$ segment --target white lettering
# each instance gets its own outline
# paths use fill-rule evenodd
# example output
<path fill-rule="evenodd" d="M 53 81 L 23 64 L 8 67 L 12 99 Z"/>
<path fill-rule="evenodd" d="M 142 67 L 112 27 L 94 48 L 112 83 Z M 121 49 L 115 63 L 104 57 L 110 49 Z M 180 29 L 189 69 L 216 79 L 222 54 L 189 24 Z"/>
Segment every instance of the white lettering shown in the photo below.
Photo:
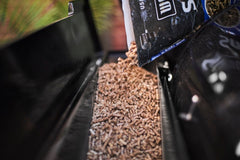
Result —
<path fill-rule="evenodd" d="M 239 57 L 239 55 L 234 49 L 240 50 L 240 43 L 236 41 L 233 40 L 235 39 L 230 38 L 230 39 L 222 35 L 219 35 L 220 38 L 222 38 L 219 42 L 219 44 L 223 47 L 228 49 L 234 56 Z"/>
<path fill-rule="evenodd" d="M 218 36 L 221 38 L 224 38 L 220 40 L 219 43 L 222 47 L 227 48 L 229 47 L 227 43 L 229 43 L 229 42 L 228 38 L 222 35 Z"/>
<path fill-rule="evenodd" d="M 140 9 L 143 10 L 145 9 L 145 2 L 142 0 L 139 1 Z"/>
<path fill-rule="evenodd" d="M 187 5 L 187 7 L 185 2 L 181 2 L 182 4 L 182 8 L 185 13 L 189 13 L 192 9 L 192 5 L 193 6 L 193 10 L 197 10 L 194 0 L 188 0 Z"/>
<path fill-rule="evenodd" d="M 171 11 L 171 3 L 168 1 L 164 1 L 166 2 L 161 2 L 159 5 L 161 14 L 163 14 L 169 11 Z"/>
<path fill-rule="evenodd" d="M 232 41 L 230 41 L 230 45 L 234 48 L 238 50 L 240 50 L 240 42 L 234 41 L 233 39 L 229 39 Z"/>
<path fill-rule="evenodd" d="M 158 21 L 159 20 L 161 20 L 166 18 L 172 16 L 176 15 L 176 8 L 174 2 L 174 0 L 154 0 L 155 2 L 155 7 Z"/>

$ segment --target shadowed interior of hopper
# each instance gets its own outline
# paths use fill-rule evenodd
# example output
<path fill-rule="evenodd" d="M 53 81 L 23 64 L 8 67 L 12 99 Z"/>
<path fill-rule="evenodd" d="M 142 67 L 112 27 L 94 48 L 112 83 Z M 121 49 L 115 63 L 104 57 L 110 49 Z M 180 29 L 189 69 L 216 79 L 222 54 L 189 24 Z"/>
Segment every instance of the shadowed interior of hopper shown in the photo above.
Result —
<path fill-rule="evenodd" d="M 116 13 L 112 14 L 110 31 L 100 35 L 100 39 L 104 49 L 107 53 L 105 59 L 103 59 L 103 66 L 99 68 L 88 83 L 76 105 L 77 106 L 68 122 L 68 129 L 63 137 L 59 137 L 59 140 L 55 142 L 54 146 L 48 154 L 46 159 L 73 159 L 77 158 L 84 159 L 104 159 L 135 158 L 139 159 L 149 158 L 162 159 L 161 150 L 161 129 L 160 106 L 160 100 L 157 77 L 156 64 L 152 63 L 145 66 L 146 70 L 137 66 L 136 48 L 134 44 L 127 54 L 129 58 L 125 55 L 127 48 L 122 10 L 119 1 L 115 1 Z M 101 89 L 107 89 L 105 94 Z M 102 126 L 96 126 L 96 124 L 102 124 Z"/>
<path fill-rule="evenodd" d="M 1 64 L 0 69 L 5 71 L 3 76 L 0 79 L 3 84 L 8 84 L 3 87 L 2 92 L 10 93 L 4 95 L 5 100 L 0 103 L 6 107 L 1 117 L 3 132 L 1 132 L 2 141 L 7 147 L 3 148 L 4 154 L 2 155 L 3 159 L 15 159 L 18 157 L 25 159 L 44 159 L 51 160 L 58 159 L 62 160 L 73 159 L 91 159 L 91 153 L 95 154 L 97 150 L 89 149 L 89 135 L 101 133 L 99 138 L 103 138 L 103 148 L 106 153 L 97 153 L 97 154 L 106 156 L 126 158 L 152 158 L 161 159 L 161 125 L 158 80 L 156 74 L 156 64 L 152 64 L 144 67 L 148 70 L 136 66 L 136 48 L 131 48 L 127 60 L 125 53 L 127 47 L 120 1 L 115 1 L 118 6 L 118 11 L 119 15 L 114 15 L 112 20 L 114 24 L 112 27 L 109 44 L 103 52 L 108 54 L 99 53 L 95 43 L 96 43 L 91 32 L 96 31 L 89 27 L 89 14 L 85 10 L 64 20 L 49 26 L 18 41 L 11 44 L 0 50 L 2 54 L 0 55 Z M 113 127 L 111 132 L 117 136 L 110 134 L 109 130 L 101 128 L 97 132 L 91 127 L 94 121 L 98 121 L 104 118 L 102 112 L 99 116 L 93 111 L 97 109 L 97 101 L 102 100 L 95 97 L 102 96 L 99 86 L 104 88 L 105 83 L 114 83 L 107 80 L 114 80 L 118 84 L 118 88 L 113 89 L 121 92 L 111 95 L 111 90 L 104 96 L 112 101 L 109 107 L 114 111 L 105 116 L 111 121 L 108 125 Z M 105 75 L 103 72 L 107 71 L 113 69 L 118 76 L 115 75 L 110 79 L 110 72 Z M 108 63 L 98 70 L 102 57 L 108 55 L 103 59 L 103 63 Z M 107 139 L 106 135 L 113 137 L 116 141 L 116 147 L 113 140 Z M 118 102 L 116 95 L 123 96 Z M 18 92 L 12 93 L 16 86 Z M 116 123 L 119 116 L 121 123 Z M 122 130 L 116 129 L 122 125 Z M 118 107 L 123 108 L 117 112 Z M 12 87 L 10 92 L 8 86 Z M 16 101 L 11 101 L 14 97 Z M 115 103 L 116 108 L 112 108 Z M 96 143 L 91 140 L 91 144 Z M 80 35 L 83 37 L 75 38 Z M 104 132 L 109 134 L 102 135 Z M 98 75 L 103 74 L 105 77 Z M 104 41 L 104 37 L 100 40 Z M 120 24 L 119 19 L 122 19 Z M 117 59 L 120 57 L 124 59 Z"/>
<path fill-rule="evenodd" d="M 136 48 L 134 44 L 127 50 L 126 39 L 123 22 L 123 17 L 120 2 L 135 2 L 133 1 L 104 1 L 94 0 L 90 2 L 104 4 L 114 2 L 108 22 L 114 24 L 104 32 L 98 34 L 94 24 L 92 13 L 88 0 L 74 0 L 69 2 L 73 8 L 72 15 L 13 42 L 0 47 L 0 92 L 1 98 L 0 103 L 1 109 L 0 116 L 1 130 L 0 135 L 1 147 L 0 159 L 48 160 L 91 159 L 162 159 L 166 160 L 211 159 L 236 159 L 240 157 L 239 146 L 239 97 L 239 48 L 240 37 L 228 33 L 232 28 L 221 29 L 210 20 L 203 26 L 181 45 L 163 55 L 141 68 L 137 66 Z M 230 20 L 236 21 L 240 16 L 239 7 L 231 6 L 223 17 L 231 16 Z M 232 31 L 239 33 L 239 26 Z M 131 21 L 131 13 L 127 20 Z M 228 20 L 228 18 L 220 18 L 220 20 Z M 142 0 L 138 2 L 151 2 Z M 146 34 L 148 38 L 153 35 Z M 101 11 L 106 11 L 99 7 Z"/>

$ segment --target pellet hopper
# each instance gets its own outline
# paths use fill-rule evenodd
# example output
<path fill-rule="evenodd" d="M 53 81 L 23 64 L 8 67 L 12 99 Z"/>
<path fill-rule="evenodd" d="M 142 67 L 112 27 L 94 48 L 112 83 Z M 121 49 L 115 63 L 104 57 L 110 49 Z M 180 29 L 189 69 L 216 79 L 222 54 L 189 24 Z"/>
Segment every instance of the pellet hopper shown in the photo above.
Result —
<path fill-rule="evenodd" d="M 240 120 L 239 97 L 239 58 L 228 56 L 214 55 L 206 52 L 205 57 L 191 55 L 181 51 L 197 44 L 187 45 L 183 44 L 152 62 L 142 67 L 137 67 L 137 52 L 134 41 L 127 51 L 104 52 L 94 25 L 91 9 L 87 0 L 76 2 L 70 2 L 69 17 L 48 26 L 27 36 L 0 47 L 0 86 L 1 152 L 0 159 L 49 160 L 124 159 L 203 160 L 239 159 L 240 153 L 240 133 L 239 124 Z M 230 43 L 238 46 L 239 41 L 236 42 L 230 39 Z M 199 68 L 203 63 L 205 68 L 204 72 Z M 237 55 L 240 49 L 235 47 Z"/>

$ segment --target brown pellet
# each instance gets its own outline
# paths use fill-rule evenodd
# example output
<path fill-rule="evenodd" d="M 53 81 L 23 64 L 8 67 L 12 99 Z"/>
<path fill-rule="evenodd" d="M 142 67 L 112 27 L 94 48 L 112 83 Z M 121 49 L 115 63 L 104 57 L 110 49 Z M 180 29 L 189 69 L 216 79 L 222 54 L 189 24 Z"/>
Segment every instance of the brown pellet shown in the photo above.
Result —
<path fill-rule="evenodd" d="M 157 76 L 137 66 L 137 51 L 136 44 L 133 42 L 128 52 L 126 53 L 127 57 L 126 59 L 119 58 L 117 63 L 104 64 L 99 70 L 98 88 L 96 92 L 96 96 L 92 120 L 89 137 L 89 150 L 86 157 L 90 160 L 95 159 L 110 159 L 114 160 L 125 159 L 162 159 L 161 149 L 160 106 L 160 97 L 158 91 L 158 85 Z"/>
<path fill-rule="evenodd" d="M 215 15 L 222 10 L 226 8 L 230 5 L 230 0 L 207 0 L 206 3 L 207 13 L 208 11 L 209 16 L 213 16 Z"/>

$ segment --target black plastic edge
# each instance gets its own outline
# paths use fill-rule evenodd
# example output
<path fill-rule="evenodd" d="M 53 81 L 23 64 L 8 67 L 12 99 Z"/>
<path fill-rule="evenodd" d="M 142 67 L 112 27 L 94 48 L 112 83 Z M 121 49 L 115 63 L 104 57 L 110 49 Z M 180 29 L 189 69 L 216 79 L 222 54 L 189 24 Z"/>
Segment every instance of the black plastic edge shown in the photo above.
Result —
<path fill-rule="evenodd" d="M 79 78 L 82 82 L 81 82 L 78 90 L 70 103 L 66 109 L 64 113 L 59 119 L 58 123 L 56 124 L 54 129 L 52 129 L 51 133 L 48 137 L 44 144 L 41 148 L 37 156 L 36 155 L 36 160 L 40 160 L 44 159 L 49 160 L 55 159 L 59 159 L 58 155 L 62 149 L 62 142 L 64 142 L 64 139 L 71 126 L 74 116 L 76 116 L 76 113 L 79 107 L 79 102 L 85 91 L 89 83 L 92 79 L 94 75 L 95 75 L 98 68 L 101 64 L 98 62 L 103 60 L 99 59 L 95 61 L 92 61 L 84 72 Z M 85 156 L 82 152 L 79 156 L 81 157 L 85 157 Z M 76 154 L 75 152 L 71 152 L 71 154 Z M 86 77 L 82 81 L 82 77 Z M 66 159 L 64 158 L 60 158 L 64 160 Z M 74 145 L 74 142 L 71 144 Z"/>
<path fill-rule="evenodd" d="M 185 142 L 183 138 L 178 119 L 177 118 L 176 114 L 167 82 L 168 73 L 169 73 L 168 69 L 158 67 L 157 72 L 158 72 L 159 84 L 161 86 L 160 89 L 161 100 L 160 105 L 161 110 L 162 126 L 162 143 L 163 159 L 166 160 L 189 160 L 189 156 L 187 150 Z"/>

